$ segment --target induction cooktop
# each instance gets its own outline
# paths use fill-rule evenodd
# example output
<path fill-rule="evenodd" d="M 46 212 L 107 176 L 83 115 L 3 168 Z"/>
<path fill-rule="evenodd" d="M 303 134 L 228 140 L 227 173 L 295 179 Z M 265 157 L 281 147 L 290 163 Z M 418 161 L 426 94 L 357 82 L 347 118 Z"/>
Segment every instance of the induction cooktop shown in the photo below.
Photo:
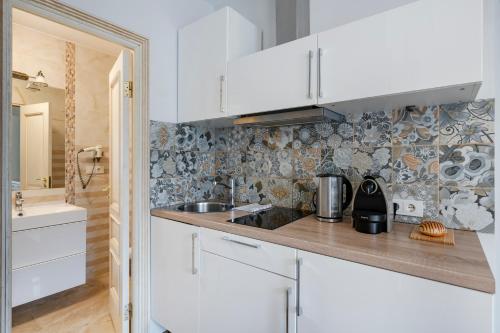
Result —
<path fill-rule="evenodd" d="M 289 208 L 277 207 L 273 207 L 269 209 L 248 215 L 227 220 L 229 222 L 271 230 L 276 229 L 292 222 L 299 219 L 311 214 L 311 212 L 303 211 L 295 209 Z"/>

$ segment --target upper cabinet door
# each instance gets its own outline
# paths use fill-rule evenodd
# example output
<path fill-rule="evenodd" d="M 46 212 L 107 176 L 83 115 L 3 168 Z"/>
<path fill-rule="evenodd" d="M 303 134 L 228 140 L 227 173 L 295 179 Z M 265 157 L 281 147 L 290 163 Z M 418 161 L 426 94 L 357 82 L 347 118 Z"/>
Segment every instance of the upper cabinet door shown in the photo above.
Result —
<path fill-rule="evenodd" d="M 391 67 L 391 58 L 387 38 L 387 29 L 385 19 L 379 16 L 373 16 L 318 34 L 318 103 L 346 101 L 387 94 L 389 87 L 388 73 Z"/>
<path fill-rule="evenodd" d="M 317 104 L 317 36 L 313 35 L 281 45 L 235 60 L 228 63 L 228 101 L 229 115 L 239 115 L 297 107 Z"/>
<path fill-rule="evenodd" d="M 421 0 L 393 10 L 386 13 L 389 48 L 391 66 L 388 72 L 390 76 L 390 92 L 395 94 L 410 91 L 420 91 L 426 89 L 461 85 L 465 83 L 474 83 L 482 81 L 483 39 L 483 11 L 482 0 Z"/>
<path fill-rule="evenodd" d="M 226 7 L 179 30 L 178 91 L 178 122 L 186 122 L 217 118 L 227 116 L 226 107 L 227 91 L 226 65 L 228 60 L 237 58 L 257 51 L 260 46 L 260 32 L 254 25 L 232 9 Z"/>
<path fill-rule="evenodd" d="M 318 66 L 319 104 L 330 106 L 337 111 L 354 111 L 365 108 L 394 107 L 424 103 L 447 103 L 474 99 L 482 80 L 482 43 L 483 35 L 482 0 L 421 0 L 323 32 L 318 35 L 318 47 L 321 55 Z"/>
<path fill-rule="evenodd" d="M 223 102 L 221 95 L 225 89 L 225 80 L 227 52 L 227 14 L 226 10 L 221 10 L 179 30 L 178 97 L 178 122 L 185 122 L 213 118 L 224 115 Z"/>

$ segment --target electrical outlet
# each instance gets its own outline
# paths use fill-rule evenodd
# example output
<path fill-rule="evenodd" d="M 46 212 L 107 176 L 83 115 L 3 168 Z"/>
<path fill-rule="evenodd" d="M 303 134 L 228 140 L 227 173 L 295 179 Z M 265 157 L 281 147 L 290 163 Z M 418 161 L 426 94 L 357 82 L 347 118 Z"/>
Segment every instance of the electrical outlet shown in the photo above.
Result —
<path fill-rule="evenodd" d="M 94 165 L 87 165 L 85 169 L 87 175 L 93 174 L 92 173 L 93 169 L 94 170 L 94 174 L 104 174 L 104 166 L 100 165 L 95 165 L 95 169 L 93 166 Z"/>
<path fill-rule="evenodd" d="M 419 217 L 423 217 L 423 201 L 415 200 L 414 200 L 393 199 L 393 202 L 398 204 L 400 207 L 396 210 L 396 214 L 399 215 L 412 216 Z"/>
<path fill-rule="evenodd" d="M 405 209 L 404 209 L 407 216 L 423 217 L 423 201 L 415 200 L 405 200 Z"/>

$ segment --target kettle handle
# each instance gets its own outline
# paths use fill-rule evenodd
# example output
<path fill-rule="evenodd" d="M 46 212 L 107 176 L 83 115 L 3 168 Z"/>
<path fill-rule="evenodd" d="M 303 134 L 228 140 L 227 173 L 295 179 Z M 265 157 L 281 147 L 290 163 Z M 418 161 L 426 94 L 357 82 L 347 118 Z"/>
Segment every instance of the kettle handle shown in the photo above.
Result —
<path fill-rule="evenodd" d="M 317 205 L 316 201 L 317 195 L 317 191 L 315 191 L 312 198 L 312 203 L 314 207 L 315 212 L 317 209 Z"/>
<path fill-rule="evenodd" d="M 342 209 L 345 210 L 349 205 L 350 204 L 353 197 L 353 190 L 351 182 L 344 176 L 342 176 L 343 179 L 346 186 L 346 193 L 345 202 L 343 202 Z"/>

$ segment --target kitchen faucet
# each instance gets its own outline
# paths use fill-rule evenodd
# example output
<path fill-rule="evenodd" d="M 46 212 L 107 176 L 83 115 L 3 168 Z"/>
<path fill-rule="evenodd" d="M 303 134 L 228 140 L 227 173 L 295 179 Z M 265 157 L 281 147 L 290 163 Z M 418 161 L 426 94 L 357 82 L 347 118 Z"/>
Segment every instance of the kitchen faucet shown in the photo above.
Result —
<path fill-rule="evenodd" d="M 231 177 L 228 177 L 228 181 L 229 185 L 215 180 L 213 184 L 214 184 L 214 187 L 218 185 L 222 186 L 228 189 L 229 189 L 229 202 L 234 208 L 235 204 L 235 179 Z"/>
<path fill-rule="evenodd" d="M 22 196 L 22 192 L 18 191 L 20 192 L 16 192 L 15 199 L 15 209 L 18 213 L 18 216 L 22 216 L 23 214 L 23 204 L 24 200 Z"/>

